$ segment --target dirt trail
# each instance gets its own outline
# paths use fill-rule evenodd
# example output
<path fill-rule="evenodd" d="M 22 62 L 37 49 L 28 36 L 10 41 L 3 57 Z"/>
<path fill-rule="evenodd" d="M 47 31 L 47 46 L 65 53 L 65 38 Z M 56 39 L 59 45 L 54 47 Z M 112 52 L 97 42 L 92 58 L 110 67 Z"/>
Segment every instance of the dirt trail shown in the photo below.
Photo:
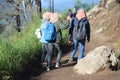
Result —
<path fill-rule="evenodd" d="M 86 46 L 85 53 L 86 54 L 90 51 L 99 46 L 101 46 L 105 45 L 113 48 L 114 50 L 115 48 L 116 47 L 112 44 L 114 44 L 111 38 L 113 37 L 111 37 L 114 33 L 111 31 L 116 27 L 114 26 L 118 26 L 120 25 L 116 23 L 116 24 L 112 22 L 117 22 L 118 17 L 117 14 L 113 14 L 115 13 L 119 13 L 119 6 L 116 6 L 119 5 L 114 3 L 111 5 L 112 6 L 110 10 L 106 12 L 104 10 L 99 12 L 96 16 L 96 17 L 92 19 L 91 24 L 94 28 L 94 29 L 90 28 L 92 29 L 91 34 L 91 39 L 89 43 L 86 42 Z M 88 75 L 78 75 L 78 74 L 74 72 L 73 68 L 75 64 L 67 64 L 67 61 L 69 57 L 70 53 L 71 52 L 64 53 L 66 54 L 66 55 L 62 57 L 62 67 L 58 69 L 53 68 L 50 72 L 49 70 L 49 72 L 45 71 L 41 74 L 39 74 L 35 76 L 28 80 L 120 80 L 120 70 L 116 71 L 105 70 L 94 74 Z M 95 35 L 95 28 L 100 28 L 102 27 L 109 27 L 106 32 L 110 33 L 108 37 L 102 33 L 96 34 Z M 119 38 L 119 33 L 117 34 L 118 38 Z M 113 4 L 114 4 L 115 4 L 114 6 Z M 112 26 L 110 27 L 108 26 Z M 76 55 L 77 57 L 77 54 Z"/>
<path fill-rule="evenodd" d="M 69 57 L 70 52 L 68 52 L 67 55 L 63 56 L 62 59 L 62 67 L 61 67 L 58 69 L 53 68 L 52 70 L 48 72 L 46 71 L 41 74 L 36 76 L 30 79 L 33 80 L 120 80 L 119 74 L 120 76 L 120 70 L 118 71 L 102 71 L 95 74 L 87 75 L 78 75 L 78 74 L 74 72 L 73 68 L 75 64 L 74 63 L 72 64 L 67 64 L 67 61 Z M 111 46 L 111 44 L 109 43 L 111 43 L 110 39 L 102 34 L 95 34 L 95 31 L 94 30 L 90 31 L 92 32 L 91 35 L 91 41 L 88 43 L 86 43 L 86 48 L 85 53 L 89 53 L 88 52 L 96 47 L 104 45 Z"/>

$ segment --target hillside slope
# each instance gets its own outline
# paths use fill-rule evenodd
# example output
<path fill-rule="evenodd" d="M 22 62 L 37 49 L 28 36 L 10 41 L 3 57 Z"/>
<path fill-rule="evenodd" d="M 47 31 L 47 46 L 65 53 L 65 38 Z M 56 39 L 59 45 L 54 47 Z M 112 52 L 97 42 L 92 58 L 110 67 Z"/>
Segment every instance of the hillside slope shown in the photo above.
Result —
<path fill-rule="evenodd" d="M 93 9 L 88 12 L 87 14 L 91 24 L 91 29 L 95 29 L 96 31 L 96 33 L 102 33 L 109 37 L 110 38 L 109 41 L 113 43 L 113 44 L 119 41 L 117 40 L 120 40 L 120 9 L 119 11 L 120 7 L 120 4 L 116 3 L 115 0 L 106 0 L 106 3 L 105 1 L 104 3 L 105 0 L 101 0 L 101 3 L 93 8 Z M 118 49 L 117 51 L 119 51 Z"/>

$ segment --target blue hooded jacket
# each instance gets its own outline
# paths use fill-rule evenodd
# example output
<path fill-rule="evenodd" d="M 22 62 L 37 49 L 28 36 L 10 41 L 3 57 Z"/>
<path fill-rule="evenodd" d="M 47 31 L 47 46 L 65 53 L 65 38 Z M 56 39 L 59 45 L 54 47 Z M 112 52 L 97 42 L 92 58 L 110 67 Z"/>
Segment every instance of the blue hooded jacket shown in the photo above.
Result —
<path fill-rule="evenodd" d="M 44 19 L 43 19 L 41 24 L 40 29 L 42 35 L 40 40 L 39 41 L 43 43 L 48 43 L 44 38 L 45 33 L 45 29 L 48 25 L 49 21 Z"/>

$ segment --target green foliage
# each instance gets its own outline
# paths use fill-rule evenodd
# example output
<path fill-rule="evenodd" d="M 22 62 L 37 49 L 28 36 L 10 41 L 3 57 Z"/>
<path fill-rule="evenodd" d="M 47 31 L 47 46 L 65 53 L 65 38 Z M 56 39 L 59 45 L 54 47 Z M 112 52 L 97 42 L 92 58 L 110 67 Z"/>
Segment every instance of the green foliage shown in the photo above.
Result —
<path fill-rule="evenodd" d="M 62 20 L 66 19 L 68 11 L 69 10 L 65 10 L 61 15 L 60 19 Z"/>
<path fill-rule="evenodd" d="M 39 20 L 35 20 L 33 23 L 32 21 L 27 24 L 25 29 L 21 32 L 20 33 L 16 32 L 11 35 L 8 35 L 8 34 L 5 30 L 4 34 L 0 35 L 0 80 L 5 80 L 12 79 L 12 75 L 13 77 L 14 75 L 19 73 L 23 70 L 25 66 L 24 65 L 28 64 L 29 61 L 33 59 L 36 54 L 38 54 L 41 49 L 41 45 L 37 38 L 36 37 L 34 33 L 37 28 L 39 27 L 40 23 L 40 18 Z"/>
<path fill-rule="evenodd" d="M 64 29 L 66 30 L 62 30 L 62 34 L 63 38 L 62 37 L 63 41 L 62 43 L 65 45 L 67 45 L 68 41 L 68 37 L 67 39 L 68 33 L 68 29 Z"/>
<path fill-rule="evenodd" d="M 93 8 L 95 6 L 94 3 L 90 5 L 86 4 L 84 4 L 84 9 L 86 12 Z"/>
<path fill-rule="evenodd" d="M 84 3 L 83 3 L 79 0 L 77 0 L 75 4 L 76 9 L 79 10 L 81 8 L 83 8 L 86 12 L 90 10 L 90 9 L 94 7 L 94 3 L 91 4 L 91 5 Z"/>
<path fill-rule="evenodd" d="M 77 0 L 75 4 L 75 6 L 77 10 L 82 6 L 82 2 L 79 0 Z"/>
<path fill-rule="evenodd" d="M 3 32 L 1 36 L 0 34 L 0 80 L 12 80 L 15 75 L 17 75 L 23 71 L 28 63 L 34 59 L 36 54 L 40 54 L 39 53 L 41 50 L 41 44 L 38 40 L 34 33 L 35 33 L 35 31 L 40 25 L 41 20 L 35 15 L 31 21 L 26 24 L 26 26 L 23 31 L 18 33 L 16 30 L 15 32 L 13 28 L 9 28 L 9 31 L 7 31 L 7 28 L 5 32 L 4 30 L 4 34 Z M 66 39 L 68 31 L 67 30 L 63 30 L 62 35 L 63 33 L 63 44 L 67 43 L 67 37 Z M 64 13 L 62 17 L 66 16 L 65 15 Z"/>
<path fill-rule="evenodd" d="M 120 3 L 120 0 L 115 0 L 119 3 Z"/>

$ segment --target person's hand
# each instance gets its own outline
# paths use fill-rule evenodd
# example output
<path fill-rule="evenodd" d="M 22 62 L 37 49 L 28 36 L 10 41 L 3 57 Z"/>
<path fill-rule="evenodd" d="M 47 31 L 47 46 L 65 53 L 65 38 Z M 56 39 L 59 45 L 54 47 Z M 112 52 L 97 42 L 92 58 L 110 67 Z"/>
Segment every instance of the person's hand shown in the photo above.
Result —
<path fill-rule="evenodd" d="M 69 45 L 72 45 L 72 41 L 70 39 L 68 42 Z"/>
<path fill-rule="evenodd" d="M 87 42 L 90 42 L 90 38 L 89 39 L 88 37 Z"/>

